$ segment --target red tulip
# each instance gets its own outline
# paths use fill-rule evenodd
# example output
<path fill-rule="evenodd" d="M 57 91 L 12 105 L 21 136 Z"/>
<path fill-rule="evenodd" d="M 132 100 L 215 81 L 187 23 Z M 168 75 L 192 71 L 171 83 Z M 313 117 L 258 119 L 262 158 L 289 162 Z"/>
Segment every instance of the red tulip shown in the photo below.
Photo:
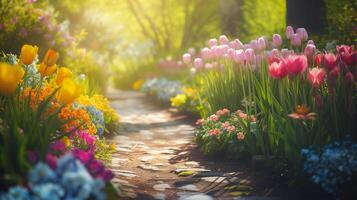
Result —
<path fill-rule="evenodd" d="M 288 73 L 293 76 L 298 75 L 296 74 L 301 74 L 306 70 L 307 66 L 307 59 L 305 55 L 299 55 L 301 56 L 295 55 L 289 55 L 288 57 L 283 60 L 283 64 L 287 69 Z"/>
<path fill-rule="evenodd" d="M 354 77 L 352 73 L 351 72 L 347 72 L 345 75 L 345 80 L 346 84 L 350 85 L 351 84 L 354 82 Z"/>
<path fill-rule="evenodd" d="M 315 66 L 321 66 L 322 61 L 323 57 L 323 54 L 317 54 L 315 57 L 314 62 Z"/>
<path fill-rule="evenodd" d="M 326 69 L 330 70 L 334 69 L 337 64 L 336 61 L 337 60 L 335 55 L 331 53 L 327 53 L 329 54 L 325 54 L 323 57 L 323 65 Z"/>
<path fill-rule="evenodd" d="M 342 61 L 346 63 L 348 65 L 352 65 L 353 63 L 353 59 L 352 55 L 353 51 L 353 46 L 341 45 L 342 46 L 337 46 L 336 49 L 338 53 L 338 54 Z"/>
<path fill-rule="evenodd" d="M 321 85 L 324 81 L 325 74 L 324 69 L 315 67 L 315 68 L 310 69 L 308 73 L 308 80 L 313 87 L 317 87 Z"/>
<path fill-rule="evenodd" d="M 273 62 L 270 64 L 268 69 L 269 71 L 270 76 L 274 78 L 279 80 L 283 78 L 287 75 L 288 71 L 287 70 L 286 65 L 284 65 L 282 61 L 278 61 L 280 62 Z"/>

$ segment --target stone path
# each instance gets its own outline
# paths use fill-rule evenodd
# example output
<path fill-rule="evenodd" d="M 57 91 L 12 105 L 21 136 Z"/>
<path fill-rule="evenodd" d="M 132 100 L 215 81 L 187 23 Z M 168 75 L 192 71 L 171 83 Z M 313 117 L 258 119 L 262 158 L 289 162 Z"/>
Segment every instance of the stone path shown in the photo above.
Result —
<path fill-rule="evenodd" d="M 247 171 L 236 166 L 236 163 L 216 162 L 204 160 L 197 149 L 193 141 L 193 135 L 194 127 L 192 123 L 194 120 L 186 119 L 186 116 L 175 114 L 168 109 L 149 101 L 144 94 L 133 92 L 125 92 L 114 90 L 109 90 L 108 96 L 112 105 L 120 114 L 122 123 L 120 133 L 121 134 L 108 139 L 117 144 L 117 152 L 113 155 L 113 159 L 111 168 L 115 174 L 114 183 L 119 183 L 122 188 L 121 197 L 124 199 L 172 199 L 201 200 L 222 199 L 255 200 L 275 199 L 270 197 L 264 197 L 254 188 L 258 186 L 253 182 L 251 177 L 241 171 Z"/>

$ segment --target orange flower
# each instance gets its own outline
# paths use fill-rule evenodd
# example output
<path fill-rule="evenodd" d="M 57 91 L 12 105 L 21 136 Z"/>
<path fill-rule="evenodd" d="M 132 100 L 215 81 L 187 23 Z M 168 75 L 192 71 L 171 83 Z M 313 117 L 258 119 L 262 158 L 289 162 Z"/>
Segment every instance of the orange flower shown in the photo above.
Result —
<path fill-rule="evenodd" d="M 52 74 L 56 71 L 57 67 L 56 63 L 59 56 L 58 52 L 57 52 L 53 50 L 49 49 L 46 54 L 41 64 L 39 65 L 38 66 L 39 71 L 42 76 L 48 76 Z"/>
<path fill-rule="evenodd" d="M 58 52 L 55 51 L 51 49 L 49 49 L 46 53 L 44 58 L 42 62 L 47 66 L 51 66 L 55 65 L 59 57 L 59 56 Z"/>
<path fill-rule="evenodd" d="M 66 105 L 60 112 L 58 116 L 59 119 L 65 120 L 69 120 L 68 122 L 63 125 L 62 130 L 66 132 L 73 130 L 75 128 L 79 128 L 80 131 L 84 130 L 88 131 L 92 135 L 96 134 L 97 130 L 95 126 L 92 122 L 89 115 L 86 110 L 78 108 L 73 108 L 72 105 Z"/>
<path fill-rule="evenodd" d="M 309 113 L 309 108 L 305 105 L 299 105 L 295 107 L 295 112 L 288 115 L 289 117 L 293 119 L 306 120 L 315 120 L 317 116 L 317 114 L 312 112 Z"/>

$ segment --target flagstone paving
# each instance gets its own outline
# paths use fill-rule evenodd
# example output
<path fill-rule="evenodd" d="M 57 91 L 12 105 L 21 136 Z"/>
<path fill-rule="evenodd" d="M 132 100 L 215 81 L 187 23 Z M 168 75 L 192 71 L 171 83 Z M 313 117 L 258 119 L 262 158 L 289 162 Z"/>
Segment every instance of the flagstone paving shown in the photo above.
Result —
<path fill-rule="evenodd" d="M 259 189 L 254 189 L 259 187 L 253 180 L 252 176 L 243 173 L 246 169 L 237 167 L 237 162 L 221 161 L 217 162 L 205 160 L 199 152 L 193 140 L 194 130 L 193 119 L 188 119 L 187 116 L 181 115 L 150 101 L 144 94 L 136 92 L 119 91 L 112 89 L 107 93 L 111 104 L 120 114 L 122 123 L 119 135 L 108 138 L 111 141 L 116 143 L 117 152 L 113 156 L 113 161 L 111 167 L 115 175 L 113 183 L 122 185 L 120 195 L 123 199 L 160 199 L 201 200 L 222 199 L 259 200 L 276 199 L 272 197 L 261 197 L 265 194 L 270 192 Z"/>

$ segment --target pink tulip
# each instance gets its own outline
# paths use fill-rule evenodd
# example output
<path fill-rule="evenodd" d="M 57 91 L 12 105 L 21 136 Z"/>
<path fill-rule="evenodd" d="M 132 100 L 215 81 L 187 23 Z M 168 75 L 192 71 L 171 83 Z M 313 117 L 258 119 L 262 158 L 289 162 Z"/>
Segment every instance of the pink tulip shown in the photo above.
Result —
<path fill-rule="evenodd" d="M 234 56 L 235 50 L 233 48 L 229 48 L 227 51 L 227 57 L 232 60 L 234 60 Z"/>
<path fill-rule="evenodd" d="M 307 66 L 307 59 L 305 55 L 289 55 L 288 57 L 283 60 L 283 63 L 287 69 L 289 74 L 292 76 L 294 76 L 298 74 L 301 74 L 306 70 Z"/>
<path fill-rule="evenodd" d="M 313 56 L 316 49 L 315 45 L 313 44 L 307 44 L 306 49 L 305 47 L 304 53 L 307 57 L 312 58 L 312 56 Z"/>
<path fill-rule="evenodd" d="M 210 51 L 212 51 L 208 48 L 206 47 L 201 50 L 201 54 L 203 59 L 209 59 L 210 57 Z"/>
<path fill-rule="evenodd" d="M 258 50 L 260 50 L 260 51 L 265 49 L 266 47 L 266 42 L 264 37 L 260 37 L 259 39 L 258 37 L 257 44 Z"/>
<path fill-rule="evenodd" d="M 252 63 L 255 59 L 256 58 L 254 50 L 251 48 L 249 48 L 245 50 L 244 55 L 245 59 L 247 63 Z"/>
<path fill-rule="evenodd" d="M 315 66 L 321 66 L 321 65 L 323 58 L 323 54 L 317 54 L 314 59 L 314 62 Z"/>
<path fill-rule="evenodd" d="M 234 61 L 241 64 L 243 63 L 245 59 L 245 55 L 243 50 L 241 49 L 237 50 L 234 52 Z"/>
<path fill-rule="evenodd" d="M 238 39 L 234 39 L 236 40 L 231 41 L 229 45 L 231 48 L 236 49 L 240 49 L 244 47 L 243 43 Z"/>
<path fill-rule="evenodd" d="M 294 51 L 292 50 L 286 49 L 282 49 L 281 52 L 282 56 L 285 58 L 289 56 L 290 55 L 294 55 Z"/>
<path fill-rule="evenodd" d="M 282 45 L 282 39 L 280 35 L 278 34 L 274 34 L 272 38 L 273 45 L 276 47 L 278 47 Z"/>
<path fill-rule="evenodd" d="M 189 54 L 194 55 L 195 55 L 196 51 L 195 48 L 189 48 L 188 51 Z"/>
<path fill-rule="evenodd" d="M 183 61 L 186 65 L 187 64 L 191 63 L 191 54 L 187 53 L 186 52 L 183 56 Z"/>
<path fill-rule="evenodd" d="M 249 48 L 253 48 L 251 49 L 257 50 L 258 48 L 258 41 L 256 40 L 252 40 L 249 45 Z"/>
<path fill-rule="evenodd" d="M 296 34 L 293 34 L 290 39 L 291 39 L 291 44 L 294 46 L 300 46 L 302 42 L 300 37 Z"/>
<path fill-rule="evenodd" d="M 325 76 L 325 72 L 324 69 L 315 67 L 315 68 L 310 69 L 308 73 L 308 80 L 313 87 L 317 87 L 321 85 L 324 81 Z"/>
<path fill-rule="evenodd" d="M 203 62 L 201 58 L 195 58 L 194 61 L 194 66 L 198 69 L 202 68 L 203 66 Z"/>
<path fill-rule="evenodd" d="M 308 34 L 305 28 L 298 28 L 296 31 L 296 33 L 299 37 L 301 40 L 302 41 L 307 41 L 308 37 Z"/>
<path fill-rule="evenodd" d="M 284 62 L 279 61 L 277 62 L 273 62 L 270 64 L 268 69 L 270 76 L 274 78 L 274 79 L 278 79 L 279 80 L 283 78 L 287 75 L 288 72 L 286 66 L 282 63 Z"/>
<path fill-rule="evenodd" d="M 307 44 L 314 44 L 314 41 L 312 40 L 308 40 Z"/>
<path fill-rule="evenodd" d="M 221 45 L 225 45 L 229 44 L 229 41 L 226 35 L 221 35 L 219 38 L 219 42 Z"/>
<path fill-rule="evenodd" d="M 291 39 L 294 34 L 294 31 L 292 27 L 291 26 L 287 26 L 286 29 L 286 37 L 289 39 Z"/>
<path fill-rule="evenodd" d="M 331 53 L 327 53 L 329 54 L 325 54 L 323 57 L 323 61 L 322 59 L 323 65 L 326 69 L 331 70 L 337 65 L 337 59 L 335 55 Z"/>
<path fill-rule="evenodd" d="M 213 38 L 211 39 L 210 39 L 208 43 L 210 47 L 216 46 L 218 43 L 217 39 Z"/>

